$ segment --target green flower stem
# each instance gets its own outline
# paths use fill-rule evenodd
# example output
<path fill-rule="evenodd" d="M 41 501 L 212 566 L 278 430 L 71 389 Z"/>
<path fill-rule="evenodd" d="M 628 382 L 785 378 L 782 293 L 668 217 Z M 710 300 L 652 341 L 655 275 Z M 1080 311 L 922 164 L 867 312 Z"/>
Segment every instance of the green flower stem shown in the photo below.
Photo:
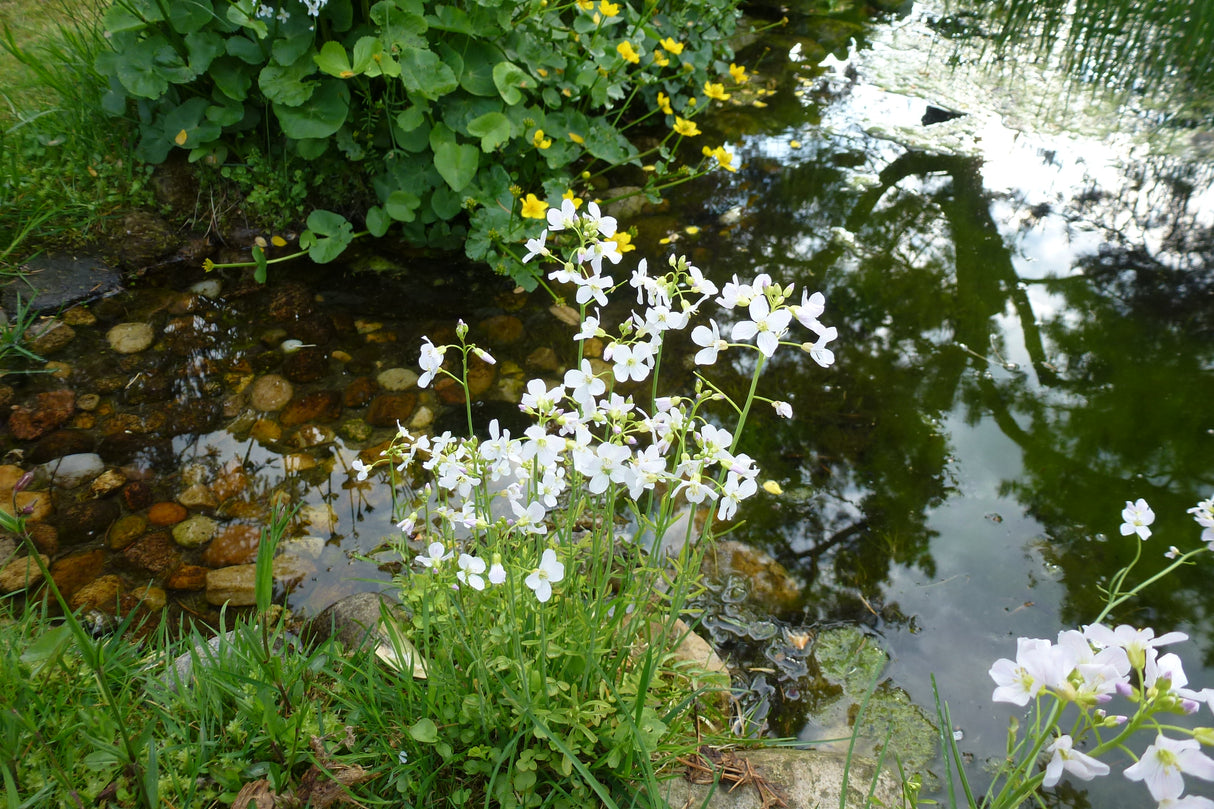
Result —
<path fill-rule="evenodd" d="M 734 430 L 734 437 L 730 449 L 731 454 L 735 452 L 747 420 L 750 409 L 756 397 L 757 385 L 767 359 L 760 351 L 756 367 L 752 377 L 751 384 Z"/>
<path fill-rule="evenodd" d="M 1176 559 L 1164 569 L 1153 575 L 1124 593 L 1119 592 L 1121 585 L 1131 569 L 1137 562 L 1141 553 L 1142 541 L 1136 545 L 1136 554 L 1134 560 L 1117 574 L 1114 580 L 1114 584 L 1110 589 L 1108 603 L 1095 619 L 1093 623 L 1100 623 L 1118 606 L 1136 595 L 1153 583 L 1165 577 L 1180 566 L 1187 564 L 1191 558 L 1209 552 L 1209 548 L 1203 547 L 1189 551 Z"/>

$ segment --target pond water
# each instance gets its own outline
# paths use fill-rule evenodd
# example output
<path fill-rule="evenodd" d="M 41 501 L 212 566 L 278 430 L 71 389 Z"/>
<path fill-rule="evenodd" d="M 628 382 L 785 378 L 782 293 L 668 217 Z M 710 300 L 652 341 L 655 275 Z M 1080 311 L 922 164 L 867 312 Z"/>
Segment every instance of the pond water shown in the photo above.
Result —
<path fill-rule="evenodd" d="M 934 674 L 981 783 L 983 762 L 1001 753 L 1010 711 L 991 705 L 987 669 L 996 658 L 1014 655 L 1016 636 L 1051 637 L 1100 611 L 1099 585 L 1131 557 L 1132 546 L 1117 533 L 1123 501 L 1146 497 L 1159 516 L 1140 575 L 1163 568 L 1167 546 L 1192 547 L 1200 532 L 1184 510 L 1214 491 L 1214 174 L 1183 131 L 1162 145 L 1097 103 L 1063 109 L 1025 101 L 1050 88 L 1048 75 L 1025 70 L 1017 87 L 984 73 L 948 73 L 968 51 L 938 34 L 940 12 L 920 7 L 878 23 L 848 15 L 797 18 L 739 54 L 759 79 L 705 126 L 707 142 L 730 141 L 743 168 L 706 177 L 667 209 L 638 218 L 638 256 L 683 252 L 717 280 L 760 273 L 826 293 L 825 323 L 839 328 L 835 366 L 822 370 L 805 356 L 777 355 L 764 383 L 795 409 L 794 421 L 758 414 L 743 447 L 784 491 L 749 503 L 734 538 L 763 551 L 775 591 L 756 592 L 754 576 L 729 578 L 702 604 L 705 626 L 737 668 L 741 700 L 759 729 L 808 741 L 846 733 L 847 686 L 821 674 L 828 627 L 851 627 L 852 637 L 887 652 L 886 687 L 931 712 Z M 396 418 L 424 429 L 458 429 L 464 408 L 446 391 L 415 391 L 420 337 L 449 341 L 458 318 L 499 358 L 484 374 L 477 418 L 516 418 L 520 385 L 532 375 L 555 377 L 573 359 L 572 332 L 540 293 L 523 294 L 470 268 L 403 252 L 370 260 L 405 268 L 401 275 L 276 268 L 266 289 L 235 274 L 207 277 L 189 267 L 155 275 L 70 317 L 76 336 L 52 355 L 66 379 L 30 378 L 15 386 L 14 404 L 65 385 L 76 393 L 77 410 L 36 438 L 3 437 L 9 458 L 24 469 L 69 454 L 96 453 L 123 478 L 101 499 L 86 486 L 54 492 L 55 564 L 79 587 L 100 575 L 127 594 L 150 581 L 171 593 L 172 608 L 214 619 L 197 571 L 251 562 L 256 530 L 276 499 L 300 505 L 281 575 L 293 610 L 313 614 L 347 593 L 380 588 L 394 568 L 377 555 L 395 528 L 387 486 L 356 480 L 350 465 L 394 434 Z M 1205 564 L 1183 571 L 1115 617 L 1191 634 L 1181 652 L 1197 685 L 1214 684 L 1214 590 Z M 127 355 L 113 351 L 115 325 L 150 325 L 152 343 Z M 742 386 L 749 369 L 722 362 L 717 370 L 727 391 Z M 167 533 L 192 519 L 206 538 L 189 548 Z M 1102 803 L 1099 785 L 1089 796 L 1063 790 L 1063 805 Z M 963 115 L 926 125 L 929 106 Z M 165 514 L 174 500 L 188 505 L 186 521 Z M 1115 804 L 1149 806 L 1141 790 Z M 686 385 L 692 379 L 685 365 L 670 363 Z"/>

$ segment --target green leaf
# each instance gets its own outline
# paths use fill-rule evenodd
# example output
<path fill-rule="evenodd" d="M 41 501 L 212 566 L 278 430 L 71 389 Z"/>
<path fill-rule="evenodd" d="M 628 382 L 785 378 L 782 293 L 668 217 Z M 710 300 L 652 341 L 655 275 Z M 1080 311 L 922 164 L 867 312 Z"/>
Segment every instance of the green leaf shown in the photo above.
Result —
<path fill-rule="evenodd" d="M 315 39 L 314 32 L 305 29 L 285 37 L 280 37 L 274 41 L 271 51 L 273 59 L 276 63 L 282 66 L 291 65 L 312 49 Z"/>
<path fill-rule="evenodd" d="M 461 191 L 471 182 L 478 168 L 480 151 L 473 145 L 457 143 L 455 134 L 444 124 L 439 123 L 433 128 L 430 135 L 430 146 L 434 153 L 434 164 L 439 173 L 454 191 Z"/>
<path fill-rule="evenodd" d="M 133 0 L 132 2 L 114 3 L 106 11 L 103 20 L 106 31 L 110 33 L 118 33 L 144 30 L 150 24 L 164 20 L 158 5 L 152 0 Z"/>
<path fill-rule="evenodd" d="M 189 68 L 194 74 L 199 75 L 206 73 L 214 60 L 225 52 L 224 42 L 220 35 L 207 31 L 187 34 L 185 38 L 189 61 Z"/>
<path fill-rule="evenodd" d="M 520 88 L 527 88 L 534 87 L 534 83 L 529 76 L 516 65 L 508 61 L 503 61 L 498 63 L 493 67 L 492 76 L 495 87 L 505 102 L 510 105 L 519 104 L 523 98 Z"/>
<path fill-rule="evenodd" d="M 353 78 L 357 74 L 351 65 L 347 52 L 341 43 L 332 40 L 325 43 L 319 52 L 313 56 L 313 60 L 322 72 L 341 79 Z"/>
<path fill-rule="evenodd" d="M 252 82 L 252 76 L 248 69 L 235 57 L 228 56 L 217 59 L 211 65 L 209 74 L 217 87 L 227 96 L 236 101 L 244 101 L 247 97 L 248 90 Z"/>
<path fill-rule="evenodd" d="M 431 719 L 424 717 L 409 727 L 409 732 L 410 736 L 419 742 L 426 744 L 435 744 L 438 740 L 438 734 L 436 725 Z"/>
<path fill-rule="evenodd" d="M 396 190 L 391 193 L 385 202 L 384 207 L 389 216 L 397 221 L 410 222 L 415 218 L 415 211 L 420 207 L 421 201 L 415 194 L 402 190 Z"/>
<path fill-rule="evenodd" d="M 166 4 L 169 10 L 169 20 L 171 25 L 176 32 L 182 34 L 188 34 L 200 31 L 214 16 L 214 8 L 209 0 L 175 0 Z M 120 2 L 114 5 L 122 5 Z"/>
<path fill-rule="evenodd" d="M 303 158 L 307 160 L 313 160 L 318 158 L 326 152 L 329 145 L 329 137 L 322 138 L 302 138 L 295 141 L 296 149 L 297 153 Z"/>
<path fill-rule="evenodd" d="M 206 98 L 195 97 L 176 107 L 166 114 L 163 123 L 164 136 L 170 141 L 181 147 L 194 148 L 217 138 L 221 132 L 220 126 L 206 118 L 206 113 L 210 105 Z"/>
<path fill-rule="evenodd" d="M 33 674 L 37 675 L 46 664 L 54 662 L 72 640 L 72 627 L 66 623 L 42 632 L 37 640 L 25 648 L 20 657 L 21 662 L 33 668 Z"/>
<path fill-rule="evenodd" d="M 378 37 L 366 36 L 360 38 L 355 44 L 353 51 L 353 62 L 352 69 L 357 73 L 361 74 L 366 73 L 373 76 L 380 74 L 384 59 L 384 49 L 382 41 Z M 391 64 L 396 64 L 390 57 L 386 60 Z M 396 65 L 397 75 L 400 67 Z"/>
<path fill-rule="evenodd" d="M 435 14 L 426 17 L 431 28 L 462 34 L 473 35 L 477 33 L 467 12 L 451 6 L 441 5 L 434 8 Z"/>
<path fill-rule="evenodd" d="M 404 132 L 411 132 L 419 127 L 425 120 L 425 111 L 419 106 L 413 105 L 398 114 L 395 120 L 397 126 Z"/>
<path fill-rule="evenodd" d="M 433 52 L 424 48 L 416 48 L 404 52 L 400 57 L 401 79 L 406 89 L 413 93 L 417 93 L 426 98 L 436 99 L 455 90 L 460 84 L 451 69 Z"/>
<path fill-rule="evenodd" d="M 286 67 L 270 64 L 261 69 L 258 78 L 259 88 L 275 106 L 276 110 L 281 105 L 289 107 L 299 106 L 311 98 L 317 86 L 317 81 L 303 81 L 317 70 L 311 59 L 303 58 Z"/>
<path fill-rule="evenodd" d="M 226 48 L 228 54 L 239 59 L 247 64 L 254 65 L 262 64 L 266 61 L 266 57 L 258 43 L 243 36 L 234 36 L 227 39 Z"/>
<path fill-rule="evenodd" d="M 492 152 L 499 146 L 509 140 L 512 134 L 512 128 L 509 118 L 501 112 L 490 112 L 469 122 L 467 126 L 469 134 L 481 138 L 481 148 L 484 153 Z"/>
<path fill-rule="evenodd" d="M 297 106 L 273 105 L 273 110 L 285 134 L 291 138 L 325 138 L 333 134 L 345 123 L 349 110 L 350 95 L 346 83 L 327 78 L 304 104 Z"/>
<path fill-rule="evenodd" d="M 463 196 L 446 186 L 441 186 L 433 190 L 430 199 L 430 205 L 437 217 L 442 220 L 450 220 L 459 215 L 463 207 Z"/>
<path fill-rule="evenodd" d="M 386 234 L 392 222 L 392 218 L 380 206 L 373 206 L 366 212 L 366 225 L 367 229 L 371 235 L 377 238 L 381 237 Z"/>
<path fill-rule="evenodd" d="M 309 259 L 321 264 L 330 262 L 339 256 L 351 242 L 353 238 L 353 229 L 351 224 L 341 215 L 323 209 L 312 211 L 307 220 L 308 229 L 300 237 L 300 246 L 308 250 Z"/>
<path fill-rule="evenodd" d="M 497 62 L 497 53 L 488 43 L 471 38 L 461 50 L 457 43 L 452 43 L 452 48 L 460 51 L 463 59 L 464 67 L 459 77 L 460 86 L 471 94 L 481 96 L 493 96 L 499 94 L 494 81 L 493 72 Z"/>
<path fill-rule="evenodd" d="M 238 104 L 213 104 L 207 107 L 205 115 L 207 120 L 221 127 L 233 126 L 242 120 L 245 113 L 243 106 Z"/>
<path fill-rule="evenodd" d="M 263 284 L 267 281 L 268 267 L 266 256 L 263 249 L 259 246 L 255 245 L 252 249 L 252 253 L 256 266 L 254 273 L 254 278 L 257 283 Z M 265 608 L 260 606 L 262 599 L 262 577 L 258 575 L 255 581 L 256 598 L 259 606 L 259 610 L 264 613 Z M 257 568 L 259 573 L 261 569 Z M 268 595 L 266 599 L 268 602 Z"/>

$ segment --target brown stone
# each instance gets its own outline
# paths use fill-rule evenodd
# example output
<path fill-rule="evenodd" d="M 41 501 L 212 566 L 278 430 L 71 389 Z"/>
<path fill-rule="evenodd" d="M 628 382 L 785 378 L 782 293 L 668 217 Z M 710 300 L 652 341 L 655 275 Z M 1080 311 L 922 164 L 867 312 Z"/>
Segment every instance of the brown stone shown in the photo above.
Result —
<path fill-rule="evenodd" d="M 53 558 L 57 553 L 59 549 L 58 529 L 46 522 L 29 523 L 26 528 L 31 540 L 39 552 L 49 555 Z"/>
<path fill-rule="evenodd" d="M 314 347 L 306 347 L 285 356 L 282 366 L 283 375 L 293 383 L 305 383 L 320 380 L 329 374 L 329 358 L 326 352 L 322 349 Z"/>
<path fill-rule="evenodd" d="M 25 474 L 25 470 L 15 465 L 8 464 L 4 465 L 0 465 L 0 493 L 3 495 L 0 499 L 8 499 L 17 483 Z"/>
<path fill-rule="evenodd" d="M 252 563 L 256 560 L 261 534 L 260 527 L 247 524 L 233 524 L 227 526 L 213 539 L 204 552 L 201 560 L 204 565 L 213 568 L 219 568 Z"/>
<path fill-rule="evenodd" d="M 165 580 L 164 585 L 167 589 L 176 590 L 200 590 L 206 587 L 209 570 L 205 567 L 194 565 L 182 565 Z"/>
<path fill-rule="evenodd" d="M 35 354 L 45 357 L 63 348 L 75 338 L 75 330 L 65 323 L 56 319 L 48 319 L 43 321 L 36 323 L 26 330 L 24 337 L 25 346 Z"/>
<path fill-rule="evenodd" d="M 75 393 L 70 390 L 58 390 L 37 394 L 28 404 L 15 408 L 9 418 L 9 429 L 18 440 L 33 440 L 64 424 L 73 414 L 75 402 Z"/>
<path fill-rule="evenodd" d="M 14 501 L 18 512 L 25 515 L 28 522 L 36 522 L 44 520 L 53 513 L 53 504 L 50 492 L 44 491 L 33 492 L 29 491 L 17 492 L 12 498 L 0 499 L 0 510 L 12 515 Z"/>
<path fill-rule="evenodd" d="M 395 427 L 398 421 L 407 422 L 416 405 L 417 397 L 415 393 L 400 393 L 398 394 L 381 394 L 373 400 L 368 410 L 365 420 L 374 427 Z"/>
<path fill-rule="evenodd" d="M 258 378 L 249 389 L 250 404 L 256 410 L 267 412 L 274 412 L 282 409 L 292 397 L 294 390 L 290 382 L 278 374 L 267 374 Z"/>
<path fill-rule="evenodd" d="M 150 523 L 156 526 L 169 526 L 181 522 L 187 515 L 187 509 L 178 503 L 168 502 L 162 502 L 154 505 L 149 509 L 147 516 Z"/>
<path fill-rule="evenodd" d="M 26 556 L 11 561 L 0 569 L 0 592 L 11 593 L 26 589 L 27 586 L 36 585 L 43 577 L 41 570 L 33 558 Z M 49 558 L 44 555 L 38 555 L 44 564 L 49 564 Z"/>
<path fill-rule="evenodd" d="M 105 471 L 90 484 L 90 491 L 93 497 L 99 498 L 110 494 L 122 487 L 126 481 L 126 476 L 117 470 L 111 469 Z"/>
<path fill-rule="evenodd" d="M 282 426 L 289 427 L 313 421 L 328 422 L 338 418 L 342 410 L 342 396 L 334 391 L 318 391 L 294 398 L 281 413 L 280 420 Z"/>
<path fill-rule="evenodd" d="M 51 577 L 64 596 L 70 599 L 81 587 L 97 578 L 102 572 L 105 561 L 105 552 L 101 548 L 74 554 L 59 559 L 50 567 Z"/>
<path fill-rule="evenodd" d="M 543 346 L 536 349 L 529 354 L 526 360 L 527 365 L 540 370 L 554 373 L 560 370 L 560 363 L 555 351 L 551 347 Z"/>
<path fill-rule="evenodd" d="M 80 544 L 105 535 L 111 525 L 120 515 L 119 505 L 110 500 L 96 500 L 79 503 L 71 506 L 64 511 L 60 522 L 60 540 L 65 544 Z"/>
<path fill-rule="evenodd" d="M 144 516 L 137 514 L 128 514 L 118 519 L 111 527 L 108 534 L 107 545 L 111 550 L 122 550 L 143 534 L 147 530 L 148 522 Z"/>
<path fill-rule="evenodd" d="M 182 564 L 182 556 L 172 538 L 167 533 L 154 533 L 140 538 L 123 550 L 122 555 L 125 561 L 142 572 L 158 577 L 168 576 Z"/>
<path fill-rule="evenodd" d="M 245 491 L 249 482 L 248 477 L 242 465 L 238 460 L 230 462 L 211 483 L 211 489 L 217 499 L 221 503 Z"/>
<path fill-rule="evenodd" d="M 183 490 L 177 497 L 177 501 L 188 509 L 194 510 L 205 509 L 212 509 L 218 505 L 218 500 L 209 487 L 201 483 L 196 483 Z"/>
<path fill-rule="evenodd" d="M 132 511 L 140 511 L 150 506 L 153 500 L 153 493 L 149 484 L 144 481 L 132 481 L 123 486 L 122 493 L 122 498 L 128 509 Z"/>
<path fill-rule="evenodd" d="M 282 436 L 282 429 L 280 425 L 268 419 L 258 419 L 252 426 L 250 430 L 250 436 L 255 440 L 263 444 L 273 444 L 280 440 Z"/>
<path fill-rule="evenodd" d="M 163 332 L 164 339 L 170 350 L 179 355 L 187 355 L 211 347 L 216 341 L 218 326 L 208 322 L 201 316 L 194 314 L 174 318 L 166 323 Z"/>
<path fill-rule="evenodd" d="M 122 594 L 122 580 L 116 575 L 112 574 L 100 577 L 80 588 L 69 600 L 69 604 L 73 610 L 90 609 L 95 609 L 108 614 L 116 614 L 120 608 L 119 600 Z"/>
<path fill-rule="evenodd" d="M 289 336 L 306 344 L 319 347 L 326 345 L 332 338 L 334 333 L 334 325 L 331 319 L 326 314 L 318 312 L 300 318 L 290 325 L 287 330 Z"/>
<path fill-rule="evenodd" d="M 488 318 L 480 324 L 480 328 L 487 336 L 490 343 L 496 345 L 506 345 L 514 343 L 521 339 L 525 332 L 525 327 L 521 320 L 515 316 L 502 314 Z"/>
<path fill-rule="evenodd" d="M 78 429 L 57 429 L 39 439 L 25 454 L 24 460 L 28 463 L 35 464 L 45 463 L 69 455 L 93 452 L 94 442 L 93 436 Z"/>
<path fill-rule="evenodd" d="M 268 308 L 270 317 L 276 320 L 293 321 L 311 313 L 315 307 L 313 294 L 303 284 L 296 282 L 287 282 L 271 290 Z"/>
<path fill-rule="evenodd" d="M 346 407 L 356 408 L 364 406 L 374 397 L 377 387 L 375 381 L 369 377 L 357 377 L 348 384 L 343 393 L 343 402 Z"/>

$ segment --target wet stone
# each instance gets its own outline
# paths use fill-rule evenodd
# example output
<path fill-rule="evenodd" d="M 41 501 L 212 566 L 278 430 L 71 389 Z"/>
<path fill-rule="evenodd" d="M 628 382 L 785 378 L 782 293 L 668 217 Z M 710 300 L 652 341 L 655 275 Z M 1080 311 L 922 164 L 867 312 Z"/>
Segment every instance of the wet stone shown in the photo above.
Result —
<path fill-rule="evenodd" d="M 213 509 L 218 505 L 218 500 L 209 487 L 199 482 L 188 487 L 177 495 L 177 501 L 183 506 L 190 510 Z"/>
<path fill-rule="evenodd" d="M 156 337 L 153 327 L 148 323 L 121 323 L 111 328 L 106 334 L 106 338 L 112 350 L 121 354 L 132 354 L 140 352 L 150 347 Z"/>
<path fill-rule="evenodd" d="M 329 372 L 329 359 L 327 353 L 320 348 L 306 347 L 285 356 L 282 365 L 282 373 L 293 383 L 305 383 L 317 381 L 327 376 Z"/>
<path fill-rule="evenodd" d="M 198 315 L 188 315 L 171 319 L 165 326 L 163 330 L 165 341 L 171 351 L 179 355 L 185 355 L 208 348 L 215 344 L 219 328 Z"/>
<path fill-rule="evenodd" d="M 75 329 L 59 320 L 52 319 L 33 324 L 25 333 L 24 343 L 27 348 L 35 354 L 44 357 L 48 356 L 60 350 L 73 340 L 75 336 Z"/>
<path fill-rule="evenodd" d="M 66 324 L 74 327 L 95 325 L 97 318 L 88 309 L 83 306 L 74 306 L 63 312 L 62 319 Z"/>
<path fill-rule="evenodd" d="M 404 368 L 391 368 L 380 373 L 376 379 L 380 387 L 389 392 L 399 392 L 413 390 L 416 386 L 419 376 L 414 371 Z"/>
<path fill-rule="evenodd" d="M 515 316 L 503 314 L 488 318 L 480 324 L 480 328 L 486 335 L 490 343 L 494 345 L 508 345 L 516 342 L 524 336 L 525 328 L 521 320 Z"/>
<path fill-rule="evenodd" d="M 300 318 L 290 325 L 287 330 L 288 336 L 310 346 L 323 347 L 332 340 L 334 332 L 333 322 L 328 316 L 322 313 L 314 313 Z"/>
<path fill-rule="evenodd" d="M 130 596 L 137 601 L 139 605 L 149 610 L 156 611 L 162 610 L 167 605 L 167 593 L 162 588 L 149 584 L 131 591 Z"/>
<path fill-rule="evenodd" d="M 328 427 L 308 424 L 301 427 L 294 436 L 294 442 L 297 447 L 304 449 L 332 443 L 336 438 L 336 433 Z"/>
<path fill-rule="evenodd" d="M 359 419 L 353 419 L 343 423 L 340 428 L 340 433 L 343 438 L 356 443 L 361 443 L 369 439 L 373 432 L 373 428 L 363 420 Z"/>
<path fill-rule="evenodd" d="M 25 470 L 18 466 L 11 464 L 0 465 L 0 493 L 4 493 L 0 499 L 7 499 L 16 485 L 25 474 Z"/>
<path fill-rule="evenodd" d="M 92 500 L 70 506 L 64 512 L 60 524 L 60 538 L 62 543 L 70 545 L 84 543 L 105 535 L 111 524 L 117 520 L 120 514 L 119 506 L 111 500 Z"/>
<path fill-rule="evenodd" d="M 128 514 L 118 519 L 111 527 L 108 533 L 107 546 L 113 550 L 121 550 L 125 548 L 147 531 L 148 521 L 144 516 L 137 514 Z"/>
<path fill-rule="evenodd" d="M 250 429 L 250 436 L 255 440 L 263 444 L 272 444 L 278 442 L 282 436 L 282 429 L 280 425 L 268 419 L 259 419 L 254 423 Z"/>
<path fill-rule="evenodd" d="M 417 409 L 408 423 L 409 429 L 415 432 L 426 430 L 432 425 L 435 417 L 432 408 L 425 406 L 417 408 Z"/>
<path fill-rule="evenodd" d="M 329 422 L 338 418 L 342 410 L 342 395 L 334 391 L 318 391 L 294 398 L 281 413 L 280 420 L 283 427 L 295 426 L 308 422 Z"/>
<path fill-rule="evenodd" d="M 147 482 L 140 480 L 128 482 L 122 489 L 122 498 L 128 509 L 132 511 L 141 511 L 151 505 L 154 497 L 151 487 Z"/>
<path fill-rule="evenodd" d="M 11 561 L 0 569 L 0 592 L 11 593 L 26 589 L 27 587 L 35 585 L 42 580 L 43 576 L 41 569 L 33 558 L 26 556 Z M 43 564 L 49 564 L 49 558 L 44 555 L 40 555 Z"/>
<path fill-rule="evenodd" d="M 200 547 L 212 539 L 216 532 L 218 525 L 215 520 L 201 515 L 194 515 L 173 527 L 172 532 L 174 540 L 183 547 L 190 548 Z"/>
<path fill-rule="evenodd" d="M 315 307 L 313 294 L 302 284 L 288 282 L 271 290 L 268 306 L 268 314 L 272 319 L 282 321 L 293 321 L 301 318 L 313 312 Z"/>
<path fill-rule="evenodd" d="M 51 577 L 65 597 L 69 598 L 85 585 L 101 575 L 105 562 L 105 553 L 101 548 L 74 554 L 59 559 L 50 567 Z"/>
<path fill-rule="evenodd" d="M 44 470 L 49 474 L 54 485 L 64 489 L 71 489 L 94 479 L 105 470 L 104 464 L 100 456 L 94 453 L 85 453 L 67 455 L 43 465 Z"/>
<path fill-rule="evenodd" d="M 354 408 L 363 406 L 370 402 L 376 392 L 376 382 L 369 377 L 358 377 L 348 383 L 343 393 L 343 402 L 346 407 Z"/>
<path fill-rule="evenodd" d="M 172 574 L 182 563 L 182 555 L 170 536 L 165 533 L 155 533 L 140 538 L 122 551 L 123 559 L 131 566 L 140 572 L 160 578 Z"/>
<path fill-rule="evenodd" d="M 196 565 L 182 565 L 165 580 L 164 585 L 167 589 L 186 591 L 202 590 L 206 587 L 208 568 Z"/>
<path fill-rule="evenodd" d="M 211 489 L 217 499 L 221 502 L 225 501 L 243 492 L 247 487 L 249 482 L 248 477 L 243 468 L 237 461 L 226 466 L 211 484 Z"/>
<path fill-rule="evenodd" d="M 116 575 L 111 574 L 100 577 L 80 588 L 70 599 L 69 603 L 73 610 L 80 610 L 95 609 L 108 614 L 116 614 L 120 609 L 120 601 L 123 589 L 122 580 Z"/>
<path fill-rule="evenodd" d="M 250 404 L 256 410 L 264 412 L 274 412 L 282 409 L 292 397 L 294 391 L 291 383 L 281 376 L 274 374 L 267 374 L 257 379 L 253 384 L 250 390 Z"/>
<path fill-rule="evenodd" d="M 212 541 L 203 554 L 201 561 L 205 565 L 212 568 L 219 568 L 252 563 L 256 561 L 262 531 L 257 526 L 245 524 L 234 524 L 225 527 Z"/>
<path fill-rule="evenodd" d="M 121 488 L 126 483 L 126 476 L 117 470 L 110 469 L 105 471 L 91 482 L 89 489 L 91 495 L 95 498 L 107 496 Z"/>
<path fill-rule="evenodd" d="M 247 606 L 256 604 L 255 586 L 256 582 L 256 565 L 246 564 L 209 571 L 206 576 L 206 601 L 215 606 L 227 604 L 231 606 Z"/>
<path fill-rule="evenodd" d="M 39 552 L 47 554 L 53 557 L 59 552 L 58 529 L 48 523 L 42 522 L 36 522 L 27 524 L 27 531 L 32 542 Z"/>
<path fill-rule="evenodd" d="M 395 427 L 398 421 L 403 423 L 407 421 L 412 414 L 417 400 L 416 394 L 410 393 L 381 394 L 372 401 L 366 416 L 367 423 L 375 427 Z"/>
<path fill-rule="evenodd" d="M 47 519 L 54 511 L 53 501 L 50 493 L 45 491 L 23 491 L 15 494 L 11 501 L 0 501 L 0 509 L 12 515 L 14 504 L 17 511 L 25 515 L 28 522 L 37 522 Z"/>
<path fill-rule="evenodd" d="M 44 365 L 44 370 L 53 378 L 61 381 L 65 381 L 69 379 L 72 373 L 72 366 L 67 363 L 58 361 L 49 361 Z"/>
<path fill-rule="evenodd" d="M 528 366 L 534 368 L 544 371 L 555 373 L 561 369 L 560 362 L 555 352 L 551 347 L 544 346 L 536 349 L 529 354 L 526 361 Z"/>
<path fill-rule="evenodd" d="M 48 463 L 68 455 L 83 454 L 91 453 L 94 447 L 94 440 L 88 433 L 77 429 L 58 429 L 40 438 L 26 453 L 25 460 L 31 463 L 40 464 Z"/>
<path fill-rule="evenodd" d="M 70 390 L 60 390 L 37 394 L 29 403 L 15 408 L 9 417 L 9 427 L 14 437 L 20 440 L 32 440 L 44 435 L 67 421 L 73 413 L 75 404 L 75 393 Z"/>
<path fill-rule="evenodd" d="M 148 512 L 148 520 L 153 525 L 162 527 L 177 524 L 186 518 L 188 512 L 186 508 L 178 503 L 162 502 L 151 506 Z"/>

